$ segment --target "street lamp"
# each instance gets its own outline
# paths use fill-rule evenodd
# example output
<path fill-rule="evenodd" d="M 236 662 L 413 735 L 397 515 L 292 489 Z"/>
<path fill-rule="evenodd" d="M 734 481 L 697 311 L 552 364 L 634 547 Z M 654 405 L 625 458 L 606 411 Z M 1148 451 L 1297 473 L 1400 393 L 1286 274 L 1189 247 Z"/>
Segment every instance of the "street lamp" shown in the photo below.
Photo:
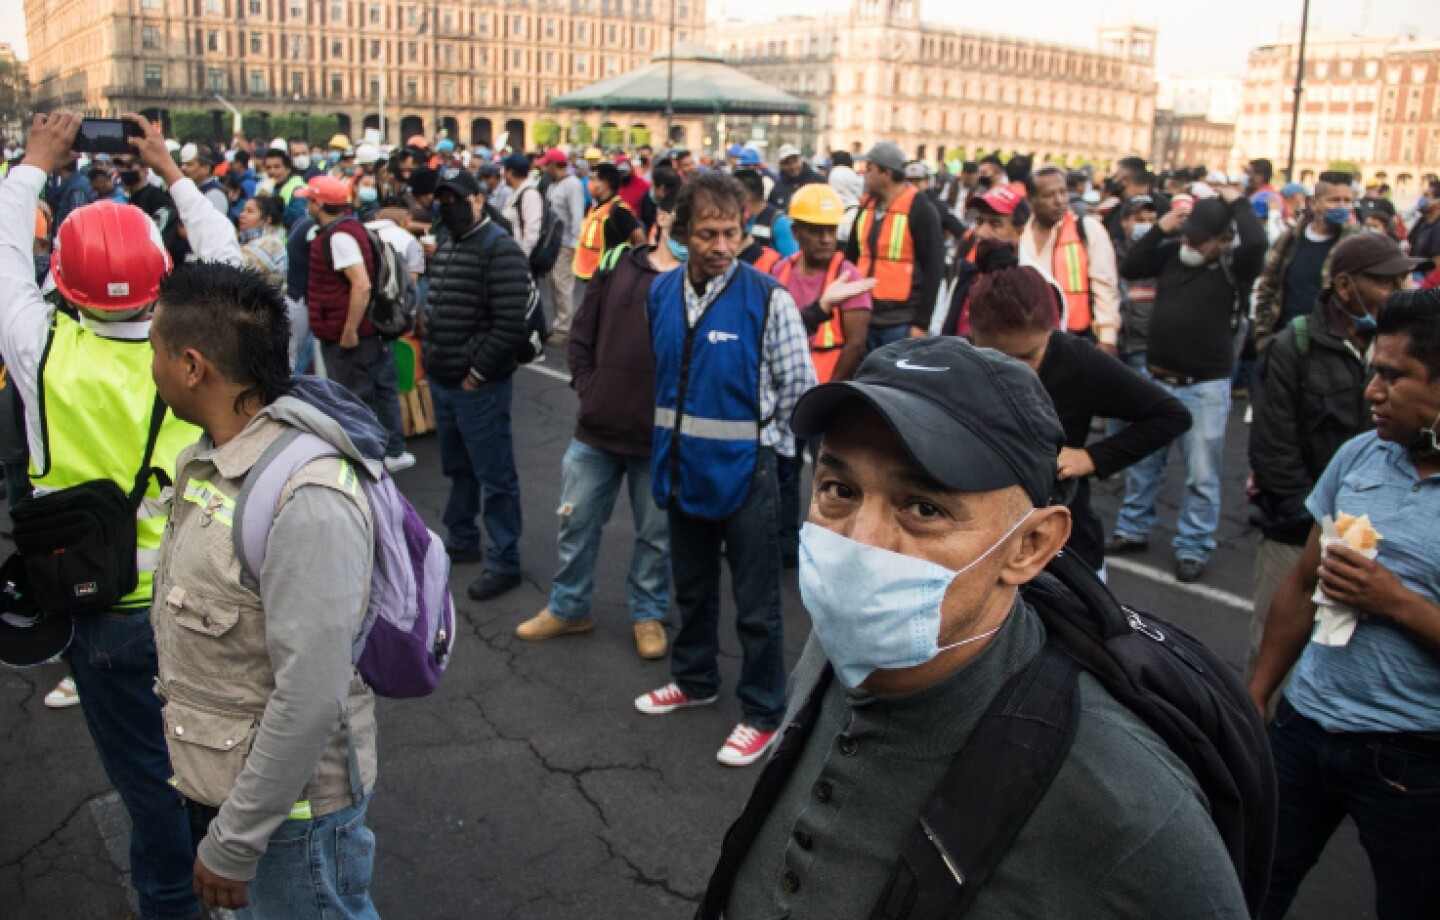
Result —
<path fill-rule="evenodd" d="M 1288 181 L 1294 181 L 1295 155 L 1303 89 L 1303 80 L 1308 22 L 1309 0 L 1303 0 L 1302 18 L 1295 85 L 1293 90 L 1294 96 L 1291 131 L 1287 161 L 1286 176 Z"/>

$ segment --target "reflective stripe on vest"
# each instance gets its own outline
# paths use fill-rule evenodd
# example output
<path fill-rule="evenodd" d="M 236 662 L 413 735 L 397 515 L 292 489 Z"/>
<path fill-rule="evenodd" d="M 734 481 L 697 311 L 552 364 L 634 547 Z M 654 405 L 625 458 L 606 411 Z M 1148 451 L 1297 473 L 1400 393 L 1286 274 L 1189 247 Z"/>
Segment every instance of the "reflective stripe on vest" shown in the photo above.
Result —
<path fill-rule="evenodd" d="M 878 283 L 871 293 L 874 300 L 897 302 L 906 300 L 910 297 L 914 268 L 914 244 L 908 225 L 910 212 L 917 194 L 915 187 L 908 185 L 895 196 L 879 225 L 875 224 L 876 205 L 873 199 L 867 199 L 862 205 L 854 230 L 858 244 L 859 256 L 857 267 L 863 276 L 876 278 Z"/>
<path fill-rule="evenodd" d="M 583 222 L 573 261 L 573 274 L 584 281 L 590 279 L 596 271 L 605 251 L 605 225 L 615 207 L 627 207 L 617 195 L 594 208 Z"/>
<path fill-rule="evenodd" d="M 37 488 L 52 492 L 96 480 L 111 480 L 127 493 L 132 489 L 143 455 L 156 393 L 151 371 L 153 351 L 147 340 L 118 340 L 101 337 L 63 314 L 56 315 L 38 374 L 39 408 L 43 457 L 31 457 L 30 478 Z M 140 578 L 135 590 L 120 601 L 118 608 L 147 607 L 151 599 L 153 575 L 168 514 L 158 482 L 152 476 L 137 515 L 137 560 Z M 150 465 L 173 476 L 179 453 L 199 439 L 201 431 L 166 412 Z"/>
<path fill-rule="evenodd" d="M 685 415 L 681 421 L 680 434 L 714 440 L 741 441 L 753 441 L 757 433 L 757 423 L 752 421 L 730 421 L 697 417 L 692 415 Z M 657 408 L 655 412 L 654 423 L 657 428 L 674 429 L 676 420 L 676 410 L 672 408 Z"/>
<path fill-rule="evenodd" d="M 1058 229 L 1052 257 L 1052 274 L 1063 290 L 1066 304 L 1064 327 L 1070 331 L 1081 332 L 1090 329 L 1092 322 L 1090 298 L 1088 253 L 1079 235 L 1078 220 L 1068 209 Z"/>
<path fill-rule="evenodd" d="M 202 527 L 212 520 L 216 520 L 228 527 L 233 527 L 234 500 L 225 495 L 216 485 L 204 480 L 190 480 L 187 484 L 182 500 L 201 506 L 202 512 Z"/>
<path fill-rule="evenodd" d="M 811 355 L 819 383 L 826 383 L 831 381 L 840 353 L 845 341 L 841 311 L 838 305 L 831 311 L 830 317 L 810 337 Z M 822 293 L 835 282 L 844 263 L 844 253 L 837 252 L 832 258 L 821 289 Z M 802 255 L 798 253 L 782 262 L 777 278 L 788 289 L 791 276 Z"/>

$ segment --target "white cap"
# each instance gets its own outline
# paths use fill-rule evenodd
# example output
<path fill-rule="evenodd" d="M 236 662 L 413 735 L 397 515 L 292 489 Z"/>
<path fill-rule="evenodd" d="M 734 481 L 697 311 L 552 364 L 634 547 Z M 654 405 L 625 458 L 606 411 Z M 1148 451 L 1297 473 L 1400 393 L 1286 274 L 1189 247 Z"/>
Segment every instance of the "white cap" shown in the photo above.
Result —
<path fill-rule="evenodd" d="M 287 141 L 283 138 L 275 138 L 269 145 L 269 149 L 283 151 L 288 153 L 289 145 Z"/>
<path fill-rule="evenodd" d="M 791 157 L 798 157 L 800 153 L 799 149 L 794 144 L 784 144 L 779 149 L 776 160 L 777 163 L 782 162 Z"/>
<path fill-rule="evenodd" d="M 190 162 L 196 158 L 198 154 L 198 147 L 193 143 L 188 143 L 179 149 L 179 162 L 182 164 Z"/>
<path fill-rule="evenodd" d="M 904 172 L 906 179 L 926 179 L 930 177 L 930 173 L 928 165 L 922 161 L 912 161 L 906 165 Z"/>
<path fill-rule="evenodd" d="M 1211 185 L 1205 182 L 1194 182 L 1189 187 L 1189 191 L 1193 198 L 1197 200 L 1217 197 L 1217 193 Z"/>
<path fill-rule="evenodd" d="M 1231 182 L 1224 171 L 1212 170 L 1206 176 L 1204 181 L 1212 186 L 1222 186 L 1227 185 Z"/>
<path fill-rule="evenodd" d="M 164 143 L 166 148 L 171 154 L 181 149 L 180 144 L 172 139 L 166 139 Z"/>
<path fill-rule="evenodd" d="M 363 165 L 372 164 L 378 161 L 380 157 L 380 153 L 374 144 L 362 143 L 355 149 L 355 157 L 357 165 Z"/>

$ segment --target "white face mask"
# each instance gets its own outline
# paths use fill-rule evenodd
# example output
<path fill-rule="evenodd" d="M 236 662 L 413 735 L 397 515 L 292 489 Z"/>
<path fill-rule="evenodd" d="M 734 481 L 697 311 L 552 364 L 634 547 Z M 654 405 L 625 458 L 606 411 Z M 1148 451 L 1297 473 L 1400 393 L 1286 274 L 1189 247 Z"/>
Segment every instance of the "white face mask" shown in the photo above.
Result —
<path fill-rule="evenodd" d="M 296 170 L 303 172 L 309 168 L 311 159 L 309 155 L 298 155 L 293 158 L 293 164 Z"/>
<path fill-rule="evenodd" d="M 856 688 L 876 669 L 908 669 L 932 660 L 944 651 L 985 639 L 997 632 L 1001 626 L 945 646 L 939 646 L 943 601 L 950 584 L 1002 546 L 1031 517 L 1033 508 L 992 545 L 960 570 L 950 570 L 935 563 L 857 542 L 808 522 L 801 530 L 799 576 L 801 595 L 821 644 L 843 685 Z"/>
<path fill-rule="evenodd" d="M 1207 260 L 1203 253 L 1186 243 L 1182 243 L 1179 252 L 1179 258 L 1182 264 L 1191 267 L 1201 267 L 1205 265 Z"/>

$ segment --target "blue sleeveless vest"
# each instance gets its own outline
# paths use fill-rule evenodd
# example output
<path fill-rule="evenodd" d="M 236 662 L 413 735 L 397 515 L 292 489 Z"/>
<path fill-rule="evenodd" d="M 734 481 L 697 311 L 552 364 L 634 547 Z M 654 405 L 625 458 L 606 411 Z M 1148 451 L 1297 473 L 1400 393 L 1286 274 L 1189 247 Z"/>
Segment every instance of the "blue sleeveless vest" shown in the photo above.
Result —
<path fill-rule="evenodd" d="M 659 506 L 710 519 L 722 519 L 736 512 L 747 498 L 756 462 L 762 420 L 759 407 L 760 372 L 770 297 L 778 282 L 741 263 L 720 295 L 692 329 L 686 323 L 684 286 L 687 282 L 685 266 L 663 274 L 651 286 L 648 311 L 656 362 L 656 409 L 651 471 L 653 497 Z"/>

